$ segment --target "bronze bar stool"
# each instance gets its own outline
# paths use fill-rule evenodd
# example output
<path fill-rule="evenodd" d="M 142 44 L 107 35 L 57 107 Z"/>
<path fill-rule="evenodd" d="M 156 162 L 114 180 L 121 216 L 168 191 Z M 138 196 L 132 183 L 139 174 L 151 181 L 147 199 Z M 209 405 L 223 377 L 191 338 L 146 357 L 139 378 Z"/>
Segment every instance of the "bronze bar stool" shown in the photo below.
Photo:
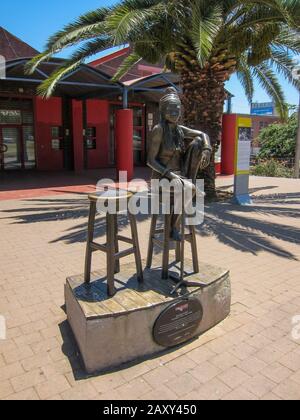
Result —
<path fill-rule="evenodd" d="M 152 268 L 154 247 L 157 246 L 163 250 L 162 275 L 162 279 L 165 280 L 173 277 L 169 275 L 170 255 L 170 245 L 173 241 L 171 238 L 171 225 L 172 215 L 164 215 L 164 228 L 157 228 L 158 216 L 153 214 L 151 224 L 150 235 L 148 252 L 147 263 L 147 268 Z M 185 218 L 185 214 L 182 215 L 181 232 L 182 242 L 176 242 L 176 254 L 175 263 L 181 263 L 180 279 L 178 283 L 188 285 L 188 282 L 184 281 L 185 242 L 190 242 L 191 246 L 193 262 L 193 269 L 195 274 L 200 273 L 197 246 L 195 226 L 189 226 L 189 233 L 186 233 Z M 163 242 L 155 237 L 162 233 L 164 237 Z"/>
<path fill-rule="evenodd" d="M 143 272 L 140 248 L 139 245 L 137 225 L 135 216 L 129 213 L 129 219 L 131 228 L 132 238 L 128 238 L 118 234 L 118 213 L 120 213 L 120 199 L 129 201 L 133 194 L 127 191 L 120 191 L 119 189 L 117 196 L 115 190 L 110 196 L 109 192 L 98 193 L 89 195 L 90 205 L 88 228 L 88 233 L 85 264 L 85 271 L 84 278 L 86 283 L 90 283 L 91 279 L 91 274 L 92 254 L 96 251 L 101 251 L 106 253 L 107 257 L 107 276 L 108 296 L 112 297 L 116 293 L 115 284 L 115 274 L 120 273 L 120 259 L 134 253 L 135 257 L 136 268 L 139 282 L 143 282 Z M 106 213 L 107 243 L 103 245 L 94 242 L 95 220 L 96 219 L 97 205 L 98 200 L 102 200 L 106 207 L 110 200 L 114 200 L 116 205 L 117 214 Z M 119 251 L 119 242 L 124 242 L 133 246 L 125 251 Z"/>

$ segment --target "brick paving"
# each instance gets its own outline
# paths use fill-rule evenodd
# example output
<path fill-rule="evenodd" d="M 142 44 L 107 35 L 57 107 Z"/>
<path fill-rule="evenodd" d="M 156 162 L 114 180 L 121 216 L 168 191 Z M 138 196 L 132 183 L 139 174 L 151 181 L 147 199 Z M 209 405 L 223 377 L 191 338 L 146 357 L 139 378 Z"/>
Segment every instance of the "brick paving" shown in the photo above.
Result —
<path fill-rule="evenodd" d="M 179 349 L 139 363 L 124 366 L 121 370 L 91 377 L 85 375 L 64 311 L 64 285 L 66 277 L 83 271 L 87 217 L 87 196 L 78 190 L 76 194 L 60 191 L 60 195 L 35 194 L 22 199 L 2 199 L 0 207 L 0 315 L 5 317 L 7 325 L 7 340 L 0 340 L 0 399 L 123 399 L 127 400 L 148 399 L 158 400 L 245 399 L 300 399 L 300 341 L 292 337 L 292 318 L 300 314 L 300 248 L 300 184 L 298 180 L 252 178 L 250 182 L 255 204 L 250 208 L 241 208 L 225 202 L 207 206 L 205 224 L 199 228 L 198 236 L 200 257 L 209 263 L 230 268 L 233 288 L 232 313 L 227 320 L 198 339 Z M 146 254 L 149 219 L 140 219 L 139 226 L 143 256 Z M 217 182 L 226 190 L 232 188 L 232 178 L 224 178 Z M 104 267 L 104 258 L 99 254 L 95 260 L 95 268 Z M 104 235 L 103 224 L 100 220 L 97 225 L 98 236 Z M 128 230 L 125 220 L 121 229 Z"/>

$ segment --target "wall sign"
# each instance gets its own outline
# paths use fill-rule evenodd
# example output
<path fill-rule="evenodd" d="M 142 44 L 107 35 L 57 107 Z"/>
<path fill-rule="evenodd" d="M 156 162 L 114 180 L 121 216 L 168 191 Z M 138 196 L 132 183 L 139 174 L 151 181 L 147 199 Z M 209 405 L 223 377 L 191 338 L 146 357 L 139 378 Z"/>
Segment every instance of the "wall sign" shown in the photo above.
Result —
<path fill-rule="evenodd" d="M 242 117 L 238 119 L 236 138 L 235 165 L 235 182 L 234 193 L 236 202 L 241 205 L 248 205 L 252 203 L 249 193 L 250 162 L 251 156 L 251 150 L 253 133 L 252 128 L 252 118 Z"/>
<path fill-rule="evenodd" d="M 53 139 L 51 140 L 52 150 L 60 150 L 61 148 L 61 143 L 59 139 Z"/>
<path fill-rule="evenodd" d="M 250 169 L 251 146 L 252 142 L 252 128 L 244 127 L 239 127 L 238 140 L 238 146 L 237 167 L 237 171 L 238 173 L 243 172 L 245 171 L 249 173 Z"/>
<path fill-rule="evenodd" d="M 153 335 L 155 342 L 159 345 L 166 348 L 175 346 L 183 343 L 193 338 L 200 325 L 203 318 L 203 309 L 201 304 L 197 298 L 188 298 L 187 299 L 183 299 L 164 310 L 158 318 L 154 326 Z"/>

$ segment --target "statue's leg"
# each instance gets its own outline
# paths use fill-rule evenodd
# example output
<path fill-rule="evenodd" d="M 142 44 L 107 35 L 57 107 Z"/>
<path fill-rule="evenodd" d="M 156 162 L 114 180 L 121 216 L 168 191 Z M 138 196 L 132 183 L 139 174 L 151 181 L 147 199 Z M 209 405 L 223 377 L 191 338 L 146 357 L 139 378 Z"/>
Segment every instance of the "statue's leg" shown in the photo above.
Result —
<path fill-rule="evenodd" d="M 197 137 L 189 144 L 188 148 L 184 157 L 183 168 L 183 173 L 182 175 L 194 184 L 195 184 L 198 172 L 200 167 L 203 148 L 203 141 L 201 137 Z M 174 214 L 172 217 L 172 236 L 174 240 L 181 241 L 180 225 L 182 220 L 181 214 Z M 187 209 L 191 205 L 196 193 L 196 188 L 191 197 L 191 202 L 184 202 L 184 208 Z"/>
<path fill-rule="evenodd" d="M 192 180 L 193 183 L 195 183 L 199 169 L 200 169 L 201 160 L 203 149 L 203 139 L 200 137 L 196 137 L 189 145 L 184 158 L 184 174 L 187 179 Z"/>

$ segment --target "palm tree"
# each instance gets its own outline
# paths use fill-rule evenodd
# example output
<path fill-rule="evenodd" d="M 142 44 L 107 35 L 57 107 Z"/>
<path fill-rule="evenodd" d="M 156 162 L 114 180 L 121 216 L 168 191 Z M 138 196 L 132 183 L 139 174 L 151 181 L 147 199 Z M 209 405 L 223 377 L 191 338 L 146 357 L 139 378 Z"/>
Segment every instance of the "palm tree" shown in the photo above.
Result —
<path fill-rule="evenodd" d="M 124 61 L 114 78 L 119 79 L 133 66 L 142 59 L 154 64 L 164 59 L 166 69 L 179 73 L 183 90 L 184 118 L 187 125 L 199 128 L 208 133 L 217 148 L 221 140 L 223 107 L 226 96 L 225 83 L 236 72 L 250 102 L 254 93 L 254 79 L 258 80 L 261 86 L 275 102 L 281 115 L 286 113 L 284 93 L 276 75 L 280 73 L 295 86 L 300 88 L 300 82 L 293 77 L 294 57 L 300 50 L 300 0 L 121 0 L 118 4 L 110 8 L 100 8 L 81 17 L 50 38 L 44 52 L 33 59 L 28 68 L 33 72 L 38 65 L 66 47 L 77 45 L 77 50 L 54 74 L 39 87 L 38 92 L 46 97 L 53 94 L 57 82 L 89 57 L 109 47 L 127 44 L 131 46 L 131 54 Z M 209 192 L 215 192 L 215 175 L 213 157 L 210 168 L 206 172 L 207 188 Z"/>

